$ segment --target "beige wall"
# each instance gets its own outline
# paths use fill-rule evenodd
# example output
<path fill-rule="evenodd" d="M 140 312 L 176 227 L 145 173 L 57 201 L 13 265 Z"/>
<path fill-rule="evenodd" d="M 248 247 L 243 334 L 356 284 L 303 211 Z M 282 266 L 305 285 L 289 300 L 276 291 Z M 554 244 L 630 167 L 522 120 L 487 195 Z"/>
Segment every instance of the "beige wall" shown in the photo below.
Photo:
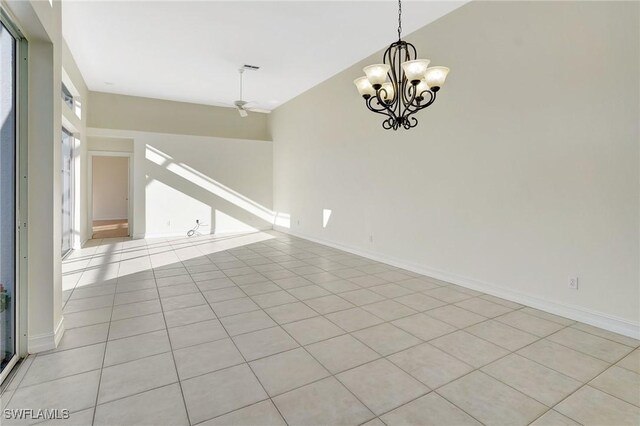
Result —
<path fill-rule="evenodd" d="M 93 220 L 103 220 L 124 219 L 128 219 L 129 161 L 129 157 L 103 156 L 92 156 L 92 216 Z"/>
<path fill-rule="evenodd" d="M 99 151 L 122 152 L 133 152 L 133 139 L 121 138 L 95 137 L 90 137 L 88 141 L 89 145 L 88 147 L 90 151 Z"/>
<path fill-rule="evenodd" d="M 91 92 L 90 97 L 91 108 L 89 112 L 89 126 L 95 128 L 114 129 L 199 136 L 206 136 L 226 138 L 260 140 L 269 140 L 267 121 L 267 115 L 259 113 L 249 113 L 248 117 L 242 118 L 234 108 L 226 108 L 137 97 L 95 92 Z"/>
<path fill-rule="evenodd" d="M 407 37 L 434 64 L 447 65 L 453 70 L 435 105 L 418 115 L 419 127 L 409 131 L 384 131 L 381 126 L 381 116 L 368 112 L 352 83 L 364 65 L 380 62 L 381 51 L 278 108 L 272 115 L 270 123 L 274 142 L 274 210 L 291 214 L 291 232 L 325 241 L 458 283 L 636 336 L 640 314 L 639 271 L 640 188 L 639 183 L 639 3 L 631 2 L 472 2 Z M 579 291 L 568 289 L 569 276 L 579 276 Z M 322 227 L 323 209 L 333 210 L 327 228 Z"/>
<path fill-rule="evenodd" d="M 203 234 L 218 234 L 271 228 L 273 221 L 272 205 L 273 187 L 272 143 L 268 140 L 266 114 L 251 114 L 242 119 L 234 109 L 215 107 L 99 93 L 90 93 L 91 109 L 89 113 L 90 149 L 100 151 L 133 151 L 133 179 L 131 228 L 133 237 L 183 236 L 200 221 L 199 232 Z"/>

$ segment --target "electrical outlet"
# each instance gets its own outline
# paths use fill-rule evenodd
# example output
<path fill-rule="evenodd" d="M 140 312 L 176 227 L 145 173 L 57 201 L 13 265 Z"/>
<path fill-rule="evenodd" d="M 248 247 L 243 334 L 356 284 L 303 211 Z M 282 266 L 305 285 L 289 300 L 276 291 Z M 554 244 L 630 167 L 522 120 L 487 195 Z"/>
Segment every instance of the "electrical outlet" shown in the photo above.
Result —
<path fill-rule="evenodd" d="M 300 220 L 297 220 L 297 224 L 299 227 L 300 223 Z"/>
<path fill-rule="evenodd" d="M 569 277 L 568 282 L 569 289 L 578 290 L 578 277 Z"/>

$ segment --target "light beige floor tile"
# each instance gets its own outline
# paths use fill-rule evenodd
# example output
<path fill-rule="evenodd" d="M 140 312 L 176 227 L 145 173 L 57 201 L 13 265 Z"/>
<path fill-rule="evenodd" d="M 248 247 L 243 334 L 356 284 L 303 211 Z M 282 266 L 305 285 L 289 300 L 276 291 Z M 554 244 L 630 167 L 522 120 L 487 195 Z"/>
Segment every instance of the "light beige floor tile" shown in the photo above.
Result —
<path fill-rule="evenodd" d="M 441 287 L 438 284 L 426 278 L 421 277 L 412 278 L 396 282 L 399 285 L 409 289 L 422 292 L 436 288 Z"/>
<path fill-rule="evenodd" d="M 340 311 L 354 307 L 354 305 L 336 295 L 329 295 L 327 296 L 305 300 L 305 303 L 317 312 L 323 315 L 328 314 L 334 312 Z"/>
<path fill-rule="evenodd" d="M 151 356 L 170 351 L 171 349 L 166 329 L 116 340 L 112 340 L 107 343 L 106 351 L 104 361 L 104 366 L 109 366 Z"/>
<path fill-rule="evenodd" d="M 514 311 L 496 318 L 496 320 L 534 335 L 541 337 L 547 336 L 565 327 L 565 326 L 557 323 L 518 311 Z"/>
<path fill-rule="evenodd" d="M 522 307 L 521 312 L 541 318 L 550 321 L 563 325 L 568 326 L 576 323 L 575 321 L 561 316 L 556 315 L 530 307 Z"/>
<path fill-rule="evenodd" d="M 243 356 L 249 361 L 293 349 L 299 346 L 295 340 L 280 327 L 275 327 L 239 335 L 232 338 Z"/>
<path fill-rule="evenodd" d="M 350 332 L 365 328 L 382 323 L 383 320 L 368 312 L 358 307 L 349 309 L 325 315 L 325 317 L 337 325 L 345 331 Z"/>
<path fill-rule="evenodd" d="M 482 371 L 523 393 L 550 407 L 559 402 L 580 387 L 582 383 L 571 378 L 521 356 L 516 354 L 511 354 L 506 357 L 501 359 L 482 368 Z"/>
<path fill-rule="evenodd" d="M 249 297 L 240 298 L 211 304 L 215 314 L 219 317 L 223 317 L 252 311 L 259 310 L 259 306 L 254 303 Z"/>
<path fill-rule="evenodd" d="M 433 340 L 429 343 L 461 360 L 466 363 L 478 368 L 491 362 L 508 354 L 509 352 L 498 346 L 463 331 L 459 331 Z"/>
<path fill-rule="evenodd" d="M 75 328 L 98 324 L 108 322 L 110 321 L 112 309 L 110 306 L 105 308 L 102 308 L 74 313 L 64 315 L 64 319 L 65 329 L 68 330 Z"/>
<path fill-rule="evenodd" d="M 572 327 L 591 334 L 622 344 L 632 347 L 637 348 L 640 344 L 640 340 L 635 339 L 619 334 L 611 332 L 606 330 L 582 323 L 574 323 Z"/>
<path fill-rule="evenodd" d="M 218 278 L 202 281 L 196 283 L 197 287 L 203 292 L 213 290 L 230 287 L 234 287 L 235 283 L 225 276 L 224 278 Z"/>
<path fill-rule="evenodd" d="M 459 307 L 486 317 L 491 318 L 510 312 L 512 309 L 507 307 L 484 299 L 479 297 L 474 297 L 476 298 L 467 299 L 457 303 L 455 305 Z"/>
<path fill-rule="evenodd" d="M 362 287 L 368 288 L 373 287 L 379 285 L 388 283 L 390 281 L 371 275 L 362 276 L 351 278 L 348 280 Z"/>
<path fill-rule="evenodd" d="M 438 393 L 463 410 L 484 424 L 527 425 L 547 410 L 545 406 L 504 384 L 479 371 L 475 371 L 439 389 Z"/>
<path fill-rule="evenodd" d="M 423 311 L 436 308 L 442 306 L 446 305 L 446 302 L 441 301 L 422 293 L 413 293 L 405 296 L 397 297 L 393 300 L 410 307 L 418 311 Z"/>
<path fill-rule="evenodd" d="M 610 365 L 605 362 L 550 341 L 543 339 L 528 346 L 518 351 L 517 353 L 536 362 L 546 366 L 575 379 L 582 382 L 585 382 L 593 378 L 606 369 Z"/>
<path fill-rule="evenodd" d="M 544 414 L 534 421 L 530 426 L 579 426 L 580 424 L 565 416 L 553 410 L 549 410 Z"/>
<path fill-rule="evenodd" d="M 333 293 L 341 293 L 360 289 L 360 287 L 353 283 L 347 280 L 343 279 L 337 279 L 339 280 L 322 283 L 318 284 L 325 289 Z"/>
<path fill-rule="evenodd" d="M 159 299 L 148 301 L 122 305 L 116 306 L 115 305 L 112 312 L 111 321 L 115 321 L 120 320 L 157 313 L 162 311 L 161 305 Z"/>
<path fill-rule="evenodd" d="M 135 317 L 111 322 L 109 333 L 109 340 L 113 340 L 164 329 L 166 328 L 163 313 L 157 313 L 139 317 Z"/>
<path fill-rule="evenodd" d="M 640 407 L 640 374 L 618 367 L 612 366 L 588 384 L 593 387 L 616 397 L 630 403 Z"/>
<path fill-rule="evenodd" d="M 453 305 L 448 305 L 426 311 L 425 314 L 459 328 L 464 328 L 477 323 L 488 320 L 486 317 L 479 315 Z"/>
<path fill-rule="evenodd" d="M 361 365 L 374 360 L 381 356 L 350 335 L 343 335 L 306 346 L 306 349 L 333 374 Z"/>
<path fill-rule="evenodd" d="M 504 299 L 497 297 L 491 295 L 485 294 L 486 295 L 478 296 L 484 299 L 507 307 L 516 310 L 514 309 L 519 309 L 523 307 L 523 305 Z"/>
<path fill-rule="evenodd" d="M 273 401 L 289 425 L 356 425 L 361 424 L 375 417 L 372 412 L 368 409 L 340 383 L 333 376 L 281 395 L 273 399 Z"/>
<path fill-rule="evenodd" d="M 13 396 L 7 405 L 7 409 L 31 409 L 36 410 L 46 408 L 65 408 L 73 412 L 89 408 L 94 406 L 98 389 L 98 385 L 100 378 L 100 371 L 96 370 L 26 387 L 20 387 L 14 392 Z"/>
<path fill-rule="evenodd" d="M 605 361 L 611 363 L 617 362 L 631 352 L 633 348 L 585 332 L 569 327 L 549 336 L 547 339 Z"/>
<path fill-rule="evenodd" d="M 252 299 L 263 309 L 284 304 L 297 302 L 297 299 L 287 292 L 283 290 L 273 292 L 252 296 Z"/>
<path fill-rule="evenodd" d="M 459 426 L 474 425 L 480 426 L 481 424 L 470 416 L 442 397 L 434 392 L 432 392 L 381 416 L 385 424 L 389 426 L 413 425 L 418 426 L 430 426 L 453 425 Z"/>
<path fill-rule="evenodd" d="M 270 308 L 269 308 L 264 311 L 279 324 L 284 324 L 312 317 L 318 316 L 318 313 L 300 301 L 296 303 L 293 303 Z"/>
<path fill-rule="evenodd" d="M 287 426 L 278 411 L 270 400 L 266 400 L 215 418 L 200 424 L 200 426 Z"/>
<path fill-rule="evenodd" d="M 93 420 L 94 414 L 94 407 L 88 409 L 70 413 L 69 419 L 54 419 L 36 424 L 39 426 L 85 426 L 91 424 Z"/>
<path fill-rule="evenodd" d="M 329 295 L 329 292 L 323 288 L 317 285 L 308 285 L 308 286 L 292 288 L 293 289 L 288 289 L 288 292 L 298 299 L 301 300 L 305 300 Z"/>
<path fill-rule="evenodd" d="M 538 337 L 494 320 L 490 320 L 468 327 L 465 331 L 484 339 L 511 351 L 515 351 L 525 346 L 530 344 L 539 339 Z"/>
<path fill-rule="evenodd" d="M 362 308 L 386 321 L 390 321 L 417 313 L 414 309 L 392 300 L 386 300 L 362 306 Z"/>
<path fill-rule="evenodd" d="M 323 317 L 315 317 L 283 325 L 284 329 L 296 339 L 300 344 L 304 345 L 312 343 L 345 333 L 340 328 Z"/>
<path fill-rule="evenodd" d="M 351 333 L 352 335 L 366 345 L 373 349 L 381 355 L 386 356 L 399 351 L 418 344 L 423 341 L 398 328 L 388 323 L 385 323 Z"/>
<path fill-rule="evenodd" d="M 386 359 L 380 359 L 344 372 L 337 375 L 338 379 L 372 411 L 377 415 L 384 413 L 418 397 L 430 391 L 428 388 L 411 376 L 397 367 Z"/>
<path fill-rule="evenodd" d="M 182 326 L 204 321 L 212 320 L 216 318 L 215 315 L 209 305 L 202 305 L 166 312 L 164 314 L 167 325 L 168 328 Z"/>
<path fill-rule="evenodd" d="M 302 277 L 296 275 L 292 276 L 283 278 L 272 278 L 273 282 L 283 289 L 290 289 L 307 286 L 314 284 L 312 282 Z"/>
<path fill-rule="evenodd" d="M 394 354 L 388 357 L 389 360 L 428 386 L 433 389 L 437 388 L 459 377 L 472 371 L 473 367 L 442 351 L 427 343 L 422 344 Z"/>
<path fill-rule="evenodd" d="M 302 348 L 298 348 L 292 350 L 257 360 L 250 363 L 252 369 L 270 396 L 275 396 L 331 375 L 327 370 Z"/>
<path fill-rule="evenodd" d="M 368 289 L 384 297 L 389 298 L 394 298 L 414 293 L 416 291 L 398 285 L 393 283 L 390 283 L 372 287 Z"/>
<path fill-rule="evenodd" d="M 359 289 L 345 292 L 340 294 L 340 298 L 341 297 L 357 306 L 360 306 L 373 303 L 378 302 L 385 300 L 384 297 L 367 289 Z"/>
<path fill-rule="evenodd" d="M 640 424 L 640 408 L 637 407 L 589 386 L 585 386 L 556 406 L 554 409 L 586 426 L 591 425 L 614 425 L 619 426 Z"/>
<path fill-rule="evenodd" d="M 84 299 L 71 300 L 67 302 L 63 310 L 64 314 L 72 313 L 101 308 L 108 307 L 112 307 L 114 299 L 114 295 L 112 293 L 111 295 L 97 296 Z"/>
<path fill-rule="evenodd" d="M 187 409 L 191 423 L 195 424 L 230 412 L 257 402 L 267 399 L 267 395 L 247 364 L 243 364 L 190 379 L 181 382 Z"/>
<path fill-rule="evenodd" d="M 217 340 L 228 337 L 224 329 L 218 320 L 212 320 L 171 328 L 168 330 L 172 345 L 174 350 L 198 344 Z"/>
<path fill-rule="evenodd" d="M 179 377 L 182 380 L 219 370 L 232 366 L 244 363 L 244 359 L 231 340 L 226 338 L 206 343 L 185 348 L 174 351 L 174 357 Z"/>
<path fill-rule="evenodd" d="M 431 290 L 425 291 L 425 294 L 448 303 L 454 303 L 471 298 L 472 296 L 466 293 L 457 290 L 449 286 L 445 287 L 441 287 Z"/>
<path fill-rule="evenodd" d="M 262 282 L 240 286 L 245 293 L 249 296 L 255 296 L 267 293 L 276 292 L 282 289 L 272 282 L 268 281 Z"/>
<path fill-rule="evenodd" d="M 430 340 L 449 333 L 454 332 L 456 328 L 446 323 L 423 314 L 416 314 L 411 316 L 406 317 L 393 321 L 392 324 L 425 341 Z"/>
<path fill-rule="evenodd" d="M 209 303 L 213 303 L 245 297 L 247 296 L 243 290 L 236 286 L 232 287 L 228 287 L 220 289 L 207 291 L 203 292 L 204 297 Z"/>
<path fill-rule="evenodd" d="M 172 355 L 169 353 L 165 353 L 133 361 L 103 368 L 98 399 L 98 403 L 100 404 L 148 390 L 176 382 L 178 380 Z"/>
<path fill-rule="evenodd" d="M 640 374 L 640 349 L 637 349 L 628 355 L 623 359 L 616 364 L 619 366 L 625 368 L 636 373 Z"/>
<path fill-rule="evenodd" d="M 114 305 L 122 305 L 124 304 L 140 302 L 158 299 L 158 291 L 155 287 L 146 289 L 116 294 L 115 296 Z"/>
<path fill-rule="evenodd" d="M 163 424 L 179 426 L 189 424 L 179 384 L 172 384 L 108 403 L 96 406 L 95 420 L 94 425 L 112 426 L 117 425 L 158 425 Z"/>
<path fill-rule="evenodd" d="M 263 311 L 254 311 L 221 318 L 221 322 L 227 331 L 231 336 L 259 330 L 276 326 L 278 325 Z"/>
<path fill-rule="evenodd" d="M 31 364 L 26 374 L 19 386 L 28 386 L 65 377 L 102 368 L 102 362 L 104 354 L 105 344 L 101 343 L 94 345 L 86 346 L 50 354 L 37 356 Z"/>
<path fill-rule="evenodd" d="M 193 283 L 188 283 L 186 284 L 170 286 L 160 287 L 159 286 L 158 290 L 160 297 L 165 298 L 194 293 L 200 292 L 199 288 Z"/>
<path fill-rule="evenodd" d="M 109 330 L 109 323 L 104 323 L 100 324 L 71 329 L 66 331 L 56 349 L 56 351 L 60 351 L 94 344 L 104 342 L 106 341 Z"/>
<path fill-rule="evenodd" d="M 178 296 L 171 297 L 161 298 L 161 303 L 165 312 L 180 309 L 207 304 L 207 302 L 203 295 L 199 293 L 194 293 L 190 294 L 186 294 Z"/>

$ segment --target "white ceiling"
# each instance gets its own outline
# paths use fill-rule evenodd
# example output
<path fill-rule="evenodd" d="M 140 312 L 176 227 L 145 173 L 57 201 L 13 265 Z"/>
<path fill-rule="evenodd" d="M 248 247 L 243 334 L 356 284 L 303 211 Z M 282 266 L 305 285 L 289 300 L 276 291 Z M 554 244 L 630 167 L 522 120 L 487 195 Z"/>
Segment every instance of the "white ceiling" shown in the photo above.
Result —
<path fill-rule="evenodd" d="M 258 72 L 246 71 L 244 81 L 244 99 L 256 102 L 258 107 L 272 109 L 391 43 L 397 36 L 397 1 L 99 1 L 63 0 L 63 34 L 90 90 L 213 105 L 232 104 L 238 97 L 238 68 L 245 63 L 262 67 Z M 463 5 L 465 1 L 404 1 L 403 6 L 403 36 Z M 428 58 L 428 52 L 417 46 L 420 53 Z"/>

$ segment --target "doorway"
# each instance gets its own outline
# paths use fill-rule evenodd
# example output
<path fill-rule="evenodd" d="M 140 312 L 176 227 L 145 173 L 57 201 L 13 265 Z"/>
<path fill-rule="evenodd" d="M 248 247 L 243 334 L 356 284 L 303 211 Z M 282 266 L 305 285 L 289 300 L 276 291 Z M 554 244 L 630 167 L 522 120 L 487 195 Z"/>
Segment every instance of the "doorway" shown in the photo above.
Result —
<path fill-rule="evenodd" d="M 127 237 L 131 235 L 129 214 L 130 210 L 129 196 L 130 192 L 129 174 L 131 158 L 127 155 L 118 155 L 114 153 L 107 155 L 92 153 L 91 158 L 91 213 L 92 239 Z"/>

